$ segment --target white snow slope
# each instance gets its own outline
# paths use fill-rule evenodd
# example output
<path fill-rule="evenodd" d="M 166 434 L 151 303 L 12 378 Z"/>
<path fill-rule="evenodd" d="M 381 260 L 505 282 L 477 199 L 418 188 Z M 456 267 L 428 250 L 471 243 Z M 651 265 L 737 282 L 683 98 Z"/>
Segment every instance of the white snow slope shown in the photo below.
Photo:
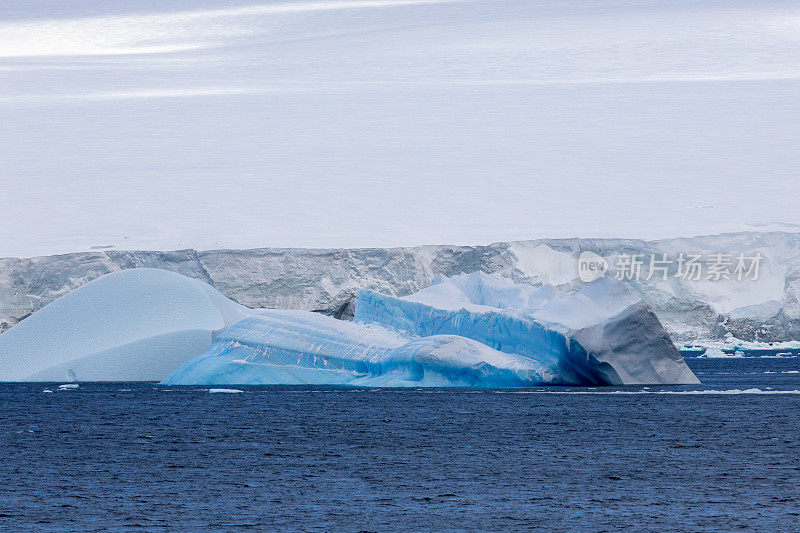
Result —
<path fill-rule="evenodd" d="M 0 12 L 0 256 L 34 256 L 112 246 L 122 249 L 397 246 L 430 243 L 470 244 L 560 236 L 659 238 L 764 228 L 796 230 L 800 213 L 789 199 L 800 196 L 800 152 L 797 148 L 797 97 L 800 92 L 800 3 L 786 0 L 676 1 L 585 0 L 560 2 L 549 0 L 243 0 L 221 3 L 210 0 L 165 0 L 161 2 L 4 0 Z"/>
<path fill-rule="evenodd" d="M 0 381 L 59 381 L 73 377 L 83 381 L 136 381 L 159 380 L 179 365 L 210 347 L 214 335 L 246 316 L 245 308 L 229 300 L 205 283 L 171 272 L 155 269 L 136 269 L 112 273 L 79 288 L 52 303 L 0 335 Z"/>

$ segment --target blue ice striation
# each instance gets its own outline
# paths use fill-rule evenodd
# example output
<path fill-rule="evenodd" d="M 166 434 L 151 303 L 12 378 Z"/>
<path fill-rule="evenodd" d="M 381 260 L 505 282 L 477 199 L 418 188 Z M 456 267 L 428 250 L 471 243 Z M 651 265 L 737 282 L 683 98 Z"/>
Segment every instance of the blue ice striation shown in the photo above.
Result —
<path fill-rule="evenodd" d="M 188 384 L 225 385 L 238 384 L 296 384 L 382 386 L 398 387 L 417 386 L 514 387 L 552 382 L 554 375 L 551 368 L 534 359 L 500 352 L 473 340 L 454 335 L 438 335 L 416 338 L 403 337 L 385 328 L 341 321 L 322 315 L 301 311 L 274 311 L 261 312 L 234 325 L 222 333 L 207 352 L 187 362 L 166 378 L 162 383 L 171 385 Z"/>

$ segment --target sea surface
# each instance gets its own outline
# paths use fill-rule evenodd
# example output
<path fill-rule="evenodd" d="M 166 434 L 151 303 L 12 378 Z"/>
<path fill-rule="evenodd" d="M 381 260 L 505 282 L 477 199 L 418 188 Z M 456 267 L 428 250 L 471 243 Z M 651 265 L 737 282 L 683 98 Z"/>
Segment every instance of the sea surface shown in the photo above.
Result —
<path fill-rule="evenodd" d="M 704 384 L 698 387 L 550 388 L 510 390 L 389 390 L 310 387 L 236 387 L 237 393 L 212 391 L 207 387 L 166 387 L 151 383 L 83 383 L 61 391 L 55 383 L 0 384 L 0 530 L 232 530 L 236 529 L 345 531 L 470 530 L 626 530 L 639 531 L 800 530 L 800 357 L 760 353 L 755 357 L 686 360 Z"/>

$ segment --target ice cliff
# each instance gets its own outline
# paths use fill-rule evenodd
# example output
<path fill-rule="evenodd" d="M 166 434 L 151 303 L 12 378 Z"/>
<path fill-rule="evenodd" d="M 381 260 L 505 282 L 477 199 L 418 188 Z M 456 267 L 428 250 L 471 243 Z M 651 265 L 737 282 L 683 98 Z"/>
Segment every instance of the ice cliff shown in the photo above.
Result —
<path fill-rule="evenodd" d="M 666 280 L 656 277 L 624 282 L 642 297 L 677 343 L 709 342 L 735 338 L 751 341 L 788 341 L 800 339 L 800 233 L 750 232 L 711 236 L 650 241 L 622 239 L 554 239 L 493 244 L 485 246 L 429 246 L 383 249 L 290 249 L 146 251 L 103 250 L 44 257 L 0 259 L 0 331 L 7 328 L 66 293 L 102 275 L 124 269 L 147 267 L 168 270 L 204 281 L 229 298 L 251 308 L 278 308 L 317 311 L 337 317 L 353 317 L 353 302 L 362 287 L 400 298 L 430 286 L 437 275 L 453 276 L 466 272 L 481 271 L 535 288 L 549 283 L 565 294 L 576 292 L 582 285 L 578 280 L 577 257 L 588 249 L 604 257 L 612 267 L 623 254 L 641 254 L 646 262 L 652 255 L 668 254 L 673 259 L 683 252 L 707 255 L 720 252 L 764 255 L 759 280 L 688 280 L 677 277 L 674 263 Z"/>

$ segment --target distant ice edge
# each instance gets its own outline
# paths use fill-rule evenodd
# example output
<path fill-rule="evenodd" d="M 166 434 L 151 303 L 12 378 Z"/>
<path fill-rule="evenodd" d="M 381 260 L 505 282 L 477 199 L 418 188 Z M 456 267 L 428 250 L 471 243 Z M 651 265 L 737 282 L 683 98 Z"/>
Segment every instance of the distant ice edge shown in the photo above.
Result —
<path fill-rule="evenodd" d="M 250 308 L 302 309 L 320 311 L 333 316 L 351 318 L 358 290 L 368 288 L 393 296 L 406 296 L 430 285 L 438 274 L 452 276 L 465 272 L 480 271 L 535 287 L 548 283 L 569 294 L 579 288 L 578 255 L 587 250 L 598 254 L 613 267 L 621 254 L 638 255 L 646 262 L 639 280 L 623 282 L 636 290 L 679 346 L 690 351 L 715 347 L 726 349 L 800 349 L 800 233 L 766 232 L 741 233 L 650 241 L 630 239 L 545 239 L 470 246 L 441 245 L 398 248 L 342 249 L 292 249 L 144 251 L 103 250 L 37 258 L 0 258 L 0 332 L 76 288 L 107 273 L 135 267 L 152 267 L 171 271 L 209 283 L 222 294 Z M 700 254 L 708 258 L 722 252 L 732 255 L 763 255 L 758 280 L 693 280 L 680 276 L 674 263 L 665 283 L 661 275 L 649 276 L 648 259 L 665 255 L 674 261 L 682 253 Z"/>

